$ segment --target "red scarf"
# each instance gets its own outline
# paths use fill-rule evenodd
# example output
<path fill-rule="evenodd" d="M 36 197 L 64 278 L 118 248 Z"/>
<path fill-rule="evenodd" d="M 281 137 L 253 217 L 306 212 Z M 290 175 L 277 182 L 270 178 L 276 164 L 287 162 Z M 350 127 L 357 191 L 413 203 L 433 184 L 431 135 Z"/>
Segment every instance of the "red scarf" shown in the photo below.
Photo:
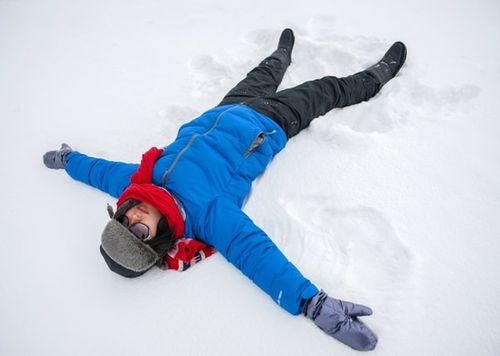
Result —
<path fill-rule="evenodd" d="M 166 219 L 170 228 L 173 232 L 175 238 L 180 238 L 184 236 L 184 220 L 179 207 L 176 201 L 168 191 L 152 183 L 152 178 L 153 168 L 156 161 L 164 150 L 154 147 L 143 154 L 140 166 L 130 179 L 132 183 L 121 195 L 117 203 L 118 207 L 127 200 L 134 199 L 152 205 L 158 209 Z"/>

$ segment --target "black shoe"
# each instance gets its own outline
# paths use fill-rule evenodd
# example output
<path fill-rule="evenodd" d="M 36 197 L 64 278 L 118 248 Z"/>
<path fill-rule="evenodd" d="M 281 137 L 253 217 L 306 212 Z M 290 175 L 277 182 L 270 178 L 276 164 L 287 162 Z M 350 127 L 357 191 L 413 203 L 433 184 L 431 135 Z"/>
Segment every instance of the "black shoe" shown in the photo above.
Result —
<path fill-rule="evenodd" d="M 278 49 L 284 49 L 290 57 L 292 52 L 294 44 L 294 40 L 295 40 L 293 32 L 291 29 L 287 28 L 288 29 L 283 30 L 280 37 L 278 45 Z"/>
<path fill-rule="evenodd" d="M 370 75 L 379 83 L 380 87 L 387 83 L 391 79 L 396 76 L 396 75 L 404 63 L 406 58 L 407 50 L 405 45 L 401 42 L 395 42 L 389 49 L 384 56 L 379 62 L 365 70 Z"/>

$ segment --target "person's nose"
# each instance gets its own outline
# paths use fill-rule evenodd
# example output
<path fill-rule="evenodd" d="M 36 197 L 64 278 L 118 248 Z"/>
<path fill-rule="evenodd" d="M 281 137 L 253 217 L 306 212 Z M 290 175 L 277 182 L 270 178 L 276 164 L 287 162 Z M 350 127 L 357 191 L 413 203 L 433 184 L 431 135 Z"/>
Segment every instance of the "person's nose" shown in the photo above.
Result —
<path fill-rule="evenodd" d="M 142 218 L 142 214 L 141 216 L 140 212 L 134 212 L 131 217 L 130 221 L 130 225 L 137 224 L 135 223 L 141 222 Z"/>

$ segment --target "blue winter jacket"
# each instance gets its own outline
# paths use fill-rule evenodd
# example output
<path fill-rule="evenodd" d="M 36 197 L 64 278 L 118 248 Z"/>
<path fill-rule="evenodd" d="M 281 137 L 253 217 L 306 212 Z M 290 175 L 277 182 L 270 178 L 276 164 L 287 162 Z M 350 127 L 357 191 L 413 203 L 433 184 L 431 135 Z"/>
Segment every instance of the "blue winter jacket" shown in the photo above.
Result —
<path fill-rule="evenodd" d="M 174 142 L 165 147 L 153 170 L 153 183 L 168 189 L 181 203 L 186 213 L 185 230 L 186 237 L 196 238 L 212 246 L 286 310 L 294 315 L 300 313 L 300 304 L 303 299 L 313 297 L 319 291 L 281 252 L 271 240 L 241 209 L 254 179 L 263 172 L 270 161 L 286 144 L 287 139 L 285 133 L 274 121 L 244 105 L 227 105 L 214 108 L 181 127 Z M 72 152 L 67 157 L 66 171 L 71 177 L 117 197 L 129 186 L 131 176 L 139 165 L 93 158 L 77 152 Z"/>

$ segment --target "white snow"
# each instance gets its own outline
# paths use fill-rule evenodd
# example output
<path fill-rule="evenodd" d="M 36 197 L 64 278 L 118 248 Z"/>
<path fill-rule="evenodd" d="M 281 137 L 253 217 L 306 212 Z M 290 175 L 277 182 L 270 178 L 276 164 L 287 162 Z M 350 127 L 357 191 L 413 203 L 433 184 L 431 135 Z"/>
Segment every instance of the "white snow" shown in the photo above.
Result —
<path fill-rule="evenodd" d="M 352 355 L 358 353 L 327 336 L 306 318 L 289 316 L 219 254 L 183 273 L 155 270 L 134 281 L 122 278 L 108 271 L 98 251 L 101 230 L 107 220 L 106 203 L 116 201 L 103 193 L 73 181 L 62 171 L 51 171 L 42 166 L 42 154 L 66 142 L 82 152 L 111 159 L 137 162 L 148 147 L 165 145 L 174 138 L 179 125 L 217 104 L 223 95 L 274 47 L 281 30 L 288 25 L 296 31 L 294 58 L 281 88 L 326 75 L 347 75 L 375 63 L 393 41 L 402 40 L 408 45 L 408 59 L 400 74 L 369 102 L 332 112 L 314 121 L 310 128 L 292 140 L 257 181 L 244 210 L 262 227 L 309 279 L 335 297 L 369 305 L 375 313 L 364 319 L 380 338 L 373 355 L 500 355 L 500 263 L 500 112 L 498 102 L 500 95 L 500 4 L 496 1 L 411 0 L 347 1 L 330 0 L 229 2 L 221 0 L 199 1 L 24 1 L 4 0 L 0 2 L 0 93 L 2 190 L 0 268 L 0 355 L 136 355 L 159 354 L 210 355 Z"/>

